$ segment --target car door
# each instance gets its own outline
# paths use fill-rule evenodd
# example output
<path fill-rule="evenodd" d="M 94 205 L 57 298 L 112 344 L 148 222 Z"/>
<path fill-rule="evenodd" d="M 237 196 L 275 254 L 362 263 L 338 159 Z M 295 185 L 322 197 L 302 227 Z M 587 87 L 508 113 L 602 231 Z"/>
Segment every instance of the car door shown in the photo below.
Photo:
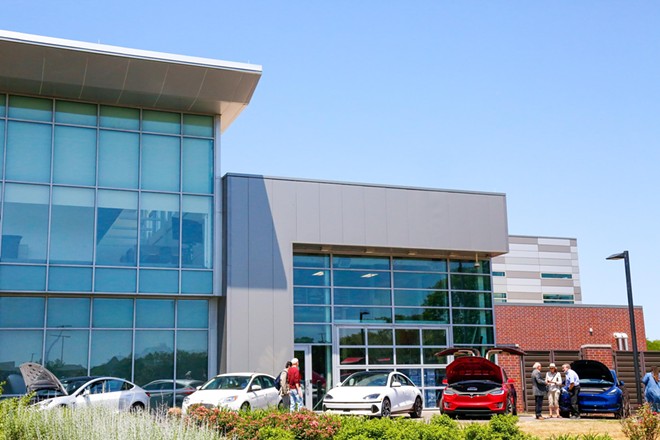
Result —
<path fill-rule="evenodd" d="M 397 374 L 392 374 L 390 384 L 391 397 L 391 408 L 392 412 L 400 411 L 402 407 L 405 400 L 405 392 L 403 384 L 401 381 L 401 376 Z M 394 382 L 398 382 L 402 386 L 394 386 Z"/>
<path fill-rule="evenodd" d="M 274 379 L 267 376 L 261 376 L 262 389 L 264 394 L 265 403 L 266 407 L 276 407 L 279 402 L 279 391 L 275 388 Z"/>
<path fill-rule="evenodd" d="M 103 391 L 105 380 L 101 379 L 92 382 L 83 388 L 76 391 L 75 396 L 75 401 L 74 405 L 78 407 L 82 407 L 102 405 L 105 397 Z"/>
<path fill-rule="evenodd" d="M 396 374 L 397 380 L 401 385 L 399 389 L 399 395 L 400 401 L 398 410 L 405 410 L 413 406 L 414 398 L 414 384 L 406 377 L 402 375 Z"/>

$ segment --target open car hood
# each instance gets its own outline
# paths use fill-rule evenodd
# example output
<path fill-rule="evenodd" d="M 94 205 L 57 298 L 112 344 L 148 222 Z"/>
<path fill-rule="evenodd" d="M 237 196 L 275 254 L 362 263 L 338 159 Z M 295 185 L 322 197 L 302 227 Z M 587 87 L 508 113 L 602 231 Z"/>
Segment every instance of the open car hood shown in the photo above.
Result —
<path fill-rule="evenodd" d="M 580 379 L 599 379 L 611 382 L 614 382 L 614 378 L 609 368 L 601 362 L 593 360 L 578 360 L 571 363 L 571 367 L 578 375 Z"/>
<path fill-rule="evenodd" d="M 456 359 L 447 366 L 446 371 L 446 377 L 449 385 L 459 382 L 471 380 L 485 381 L 485 380 L 499 383 L 503 383 L 503 377 L 501 367 L 482 357 L 472 356 L 464 356 Z"/>
<path fill-rule="evenodd" d="M 68 394 L 65 388 L 54 374 L 40 364 L 34 363 L 23 363 L 19 368 L 23 377 L 26 387 L 28 393 L 44 389 L 50 389 L 57 390 L 64 395 L 68 395 Z"/>

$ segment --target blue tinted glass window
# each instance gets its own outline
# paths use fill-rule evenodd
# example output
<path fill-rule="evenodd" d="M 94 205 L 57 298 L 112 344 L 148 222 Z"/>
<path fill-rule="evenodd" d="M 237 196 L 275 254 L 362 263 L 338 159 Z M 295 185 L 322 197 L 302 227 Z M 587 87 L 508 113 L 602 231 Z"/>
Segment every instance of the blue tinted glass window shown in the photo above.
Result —
<path fill-rule="evenodd" d="M 2 253 L 0 257 L 3 261 L 38 262 L 45 262 L 46 257 L 48 222 L 49 188 L 45 186 L 12 184 L 5 184 L 5 195 L 4 216 L 2 228 Z"/>
<path fill-rule="evenodd" d="M 142 193 L 140 205 L 140 262 L 142 266 L 153 267 L 179 267 L 179 245 L 178 236 L 175 237 L 174 223 L 179 224 L 179 196 L 166 194 Z"/>
<path fill-rule="evenodd" d="M 477 275 L 455 275 L 451 274 L 451 281 L 452 289 L 469 290 L 482 290 L 491 291 L 491 277 L 486 275 L 481 276 Z"/>
<path fill-rule="evenodd" d="M 91 264 L 94 244 L 94 190 L 63 187 L 54 187 L 52 195 L 50 259 L 50 263 L 79 264 Z"/>
<path fill-rule="evenodd" d="M 362 322 L 379 323 L 392 323 L 392 309 L 388 307 L 376 308 L 378 307 L 335 307 L 334 309 L 335 314 L 334 318 L 335 322 L 343 322 L 358 323 Z"/>
<path fill-rule="evenodd" d="M 330 257 L 326 255 L 317 255 L 295 254 L 293 258 L 293 267 L 298 267 L 329 268 Z"/>
<path fill-rule="evenodd" d="M 139 292 L 146 293 L 178 293 L 179 290 L 178 285 L 178 276 L 179 272 L 175 270 L 153 270 L 141 269 L 139 276 Z"/>
<path fill-rule="evenodd" d="M 0 332 L 0 373 L 1 377 L 6 378 L 8 374 L 12 373 L 20 375 L 18 366 L 26 362 L 42 363 L 43 337 L 43 330 L 24 330 L 16 331 L 4 330 Z M 25 394 L 25 388 L 18 386 L 13 389 L 14 382 L 10 381 L 3 385 L 3 394 Z"/>
<path fill-rule="evenodd" d="M 93 126 L 97 126 L 97 106 L 93 104 L 82 103 L 78 102 L 60 101 L 56 101 L 55 123 L 60 123 L 78 125 Z"/>
<path fill-rule="evenodd" d="M 179 331 L 177 334 L 177 371 L 176 378 L 189 377 L 193 379 L 205 381 L 208 376 L 208 331 Z"/>
<path fill-rule="evenodd" d="M 142 130 L 146 132 L 152 132 L 174 134 L 181 134 L 181 115 L 177 113 L 173 113 L 149 110 L 143 110 L 142 119 L 143 117 L 143 123 Z"/>
<path fill-rule="evenodd" d="M 301 286 L 330 286 L 330 270 L 302 269 L 294 269 L 294 284 Z"/>
<path fill-rule="evenodd" d="M 182 196 L 182 221 L 180 226 L 181 230 L 182 262 L 183 267 L 212 269 L 213 265 L 213 233 L 213 219 L 212 215 L 213 201 L 211 197 L 193 196 Z M 178 240 L 180 236 L 177 222 L 173 223 L 173 235 Z"/>
<path fill-rule="evenodd" d="M 177 328 L 208 328 L 208 301 L 204 300 L 178 300 L 177 323 Z"/>
<path fill-rule="evenodd" d="M 7 291 L 45 291 L 46 283 L 46 270 L 45 266 L 22 266 L 0 265 L 0 290 Z"/>
<path fill-rule="evenodd" d="M 139 135 L 135 133 L 101 130 L 99 133 L 99 170 L 98 172 L 99 186 L 117 188 L 124 188 L 133 189 L 138 187 L 139 143 Z"/>
<path fill-rule="evenodd" d="M 424 289 L 445 289 L 448 287 L 446 274 L 425 273 L 405 272 L 394 272 L 394 287 L 401 288 Z"/>
<path fill-rule="evenodd" d="M 117 299 L 95 298 L 93 302 L 93 318 L 92 325 L 96 328 L 131 328 L 133 324 L 133 299 Z"/>
<path fill-rule="evenodd" d="M 92 285 L 92 268 L 64 267 L 51 266 L 49 271 L 48 290 L 53 291 L 83 292 L 87 292 L 91 291 Z"/>
<path fill-rule="evenodd" d="M 100 292 L 137 292 L 137 271 L 133 269 L 122 269 L 96 268 L 95 281 L 95 291 Z"/>
<path fill-rule="evenodd" d="M 174 137 L 151 135 L 142 135 L 141 183 L 141 188 L 150 190 L 179 191 L 180 173 L 180 138 Z"/>
<path fill-rule="evenodd" d="M 391 291 L 388 289 L 354 289 L 336 288 L 334 291 L 334 303 L 338 305 L 391 305 Z"/>
<path fill-rule="evenodd" d="M 59 378 L 64 377 L 81 376 L 87 374 L 89 338 L 89 330 L 72 330 L 54 329 L 46 331 L 45 352 L 45 359 L 46 367 Z"/>
<path fill-rule="evenodd" d="M 184 114 L 183 117 L 183 134 L 191 136 L 213 137 L 213 131 L 214 120 L 212 116 Z"/>
<path fill-rule="evenodd" d="M 390 259 L 386 257 L 355 257 L 333 256 L 332 263 L 334 268 L 345 269 L 359 269 L 382 270 L 390 270 Z"/>
<path fill-rule="evenodd" d="M 136 300 L 136 328 L 174 328 L 174 300 L 140 299 Z"/>
<path fill-rule="evenodd" d="M 395 322 L 400 324 L 403 323 L 414 323 L 437 324 L 449 324 L 449 314 L 448 309 L 420 308 L 401 308 L 397 307 L 395 310 Z"/>
<path fill-rule="evenodd" d="M 394 303 L 398 306 L 422 306 L 443 307 L 447 307 L 449 304 L 447 291 L 437 290 L 394 290 Z"/>
<path fill-rule="evenodd" d="M 134 381 L 136 384 L 143 385 L 154 380 L 166 378 L 172 378 L 174 375 L 174 331 L 155 331 L 151 330 L 147 331 L 135 331 L 135 354 Z"/>
<path fill-rule="evenodd" d="M 9 111 L 8 116 L 11 118 L 52 122 L 52 101 L 48 99 L 18 96 L 9 96 Z"/>
<path fill-rule="evenodd" d="M 98 198 L 97 237 L 96 264 L 105 265 L 136 265 L 137 231 L 137 193 L 121 191 L 98 190 Z"/>
<path fill-rule="evenodd" d="M 0 94 L 0 117 L 4 117 L 6 114 L 6 96 L 2 94 Z"/>
<path fill-rule="evenodd" d="M 107 106 L 101 106 L 100 111 L 100 127 L 128 130 L 139 130 L 140 119 L 140 113 L 138 109 Z"/>
<path fill-rule="evenodd" d="M 451 293 L 452 307 L 492 308 L 492 300 L 490 292 L 470 292 L 452 291 Z"/>
<path fill-rule="evenodd" d="M 294 306 L 294 322 L 331 322 L 331 318 L 330 307 L 308 306 Z"/>
<path fill-rule="evenodd" d="M 357 287 L 390 287 L 390 272 L 361 271 L 349 270 L 335 270 L 333 275 L 334 277 L 334 286 Z"/>
<path fill-rule="evenodd" d="M 474 324 L 481 325 L 485 324 L 492 325 L 493 321 L 492 310 L 483 310 L 461 309 L 453 309 L 452 314 L 453 324 Z"/>
<path fill-rule="evenodd" d="M 95 375 L 110 376 L 131 379 L 132 331 L 120 330 L 98 330 L 92 332 L 91 354 L 90 365 L 90 374 Z"/>
<path fill-rule="evenodd" d="M 332 343 L 331 329 L 331 325 L 315 324 L 296 324 L 294 327 L 294 343 Z"/>
<path fill-rule="evenodd" d="M 90 298 L 49 298 L 47 304 L 47 326 L 52 328 L 54 327 L 58 328 L 71 327 L 75 328 L 84 327 L 89 327 L 90 313 Z"/>
<path fill-rule="evenodd" d="M 330 288 L 318 288 L 298 287 L 294 287 L 294 304 L 330 304 Z"/>
<path fill-rule="evenodd" d="M 469 261 L 463 260 L 451 260 L 450 263 L 450 271 L 454 273 L 469 273 L 490 274 L 490 261 L 488 260 Z"/>
<path fill-rule="evenodd" d="M 183 179 L 183 192 L 202 193 L 209 194 L 213 193 L 213 141 L 209 140 L 183 138 L 183 169 L 182 173 Z"/>
<path fill-rule="evenodd" d="M 52 139 L 52 125 L 36 124 L 10 121 L 8 125 L 6 155 L 6 178 L 13 180 L 46 183 L 50 182 L 50 175 Z"/>
<path fill-rule="evenodd" d="M 493 327 L 459 326 L 453 326 L 453 343 L 457 346 L 461 344 L 480 345 L 490 345 L 494 344 L 494 336 Z"/>
<path fill-rule="evenodd" d="M 181 289 L 181 293 L 188 294 L 213 294 L 213 273 L 210 271 L 182 271 Z"/>
<path fill-rule="evenodd" d="M 41 297 L 0 297 L 0 328 L 18 328 L 43 327 L 44 321 L 45 300 Z"/>
<path fill-rule="evenodd" d="M 73 127 L 55 126 L 55 135 L 53 169 L 53 182 L 66 184 L 91 186 L 95 185 L 96 179 L 96 130 L 92 129 Z"/>
<path fill-rule="evenodd" d="M 407 258 L 395 258 L 393 261 L 394 270 L 400 270 L 419 271 L 426 272 L 430 271 L 437 272 L 447 272 L 446 260 L 440 260 L 417 259 Z"/>

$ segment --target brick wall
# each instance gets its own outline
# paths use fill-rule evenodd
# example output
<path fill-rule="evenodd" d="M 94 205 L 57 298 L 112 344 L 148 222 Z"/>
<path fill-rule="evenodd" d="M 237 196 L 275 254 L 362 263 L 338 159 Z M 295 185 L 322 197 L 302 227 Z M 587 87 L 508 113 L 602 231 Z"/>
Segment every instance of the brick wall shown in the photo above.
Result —
<path fill-rule="evenodd" d="M 563 305 L 555 304 L 540 304 L 536 305 L 509 303 L 495 304 L 496 345 L 518 344 L 522 350 L 579 350 L 586 345 L 608 345 L 617 350 L 616 340 L 613 335 L 616 331 L 626 333 L 629 338 L 629 349 L 632 349 L 628 307 L 624 306 Z M 635 307 L 635 316 L 638 351 L 646 351 L 646 338 L 643 311 L 642 307 Z"/>
<path fill-rule="evenodd" d="M 608 368 L 613 369 L 615 368 L 614 363 L 614 354 L 612 348 L 608 346 L 583 346 L 581 352 L 581 359 L 595 360 L 600 362 L 607 366 Z"/>

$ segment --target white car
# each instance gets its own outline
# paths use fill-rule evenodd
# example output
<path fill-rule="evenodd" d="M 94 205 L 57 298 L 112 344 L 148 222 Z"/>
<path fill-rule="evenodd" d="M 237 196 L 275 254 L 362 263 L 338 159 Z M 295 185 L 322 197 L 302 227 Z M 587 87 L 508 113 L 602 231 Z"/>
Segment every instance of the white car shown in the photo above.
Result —
<path fill-rule="evenodd" d="M 41 400 L 35 404 L 38 408 L 47 409 L 62 407 L 104 406 L 119 410 L 142 410 L 148 407 L 149 397 L 143 389 L 124 379 L 113 377 L 92 377 L 76 388 L 70 388 L 70 392 L 49 370 L 38 364 L 28 363 L 20 366 L 28 392 L 47 389 L 53 390 L 58 396 Z"/>
<path fill-rule="evenodd" d="M 331 389 L 325 396 L 323 400 L 323 411 L 331 413 L 388 417 L 394 414 L 403 414 L 407 413 L 414 418 L 421 418 L 423 405 L 421 392 L 408 377 L 398 372 L 376 371 L 363 371 L 354 373 L 347 378 L 338 386 Z"/>
<path fill-rule="evenodd" d="M 198 404 L 210 408 L 218 407 L 233 410 L 263 409 L 273 407 L 281 407 L 282 403 L 279 392 L 275 387 L 275 379 L 271 376 L 262 373 L 243 373 L 221 374 L 211 379 L 192 394 L 184 398 L 182 408 L 184 415 L 190 406 Z"/>

